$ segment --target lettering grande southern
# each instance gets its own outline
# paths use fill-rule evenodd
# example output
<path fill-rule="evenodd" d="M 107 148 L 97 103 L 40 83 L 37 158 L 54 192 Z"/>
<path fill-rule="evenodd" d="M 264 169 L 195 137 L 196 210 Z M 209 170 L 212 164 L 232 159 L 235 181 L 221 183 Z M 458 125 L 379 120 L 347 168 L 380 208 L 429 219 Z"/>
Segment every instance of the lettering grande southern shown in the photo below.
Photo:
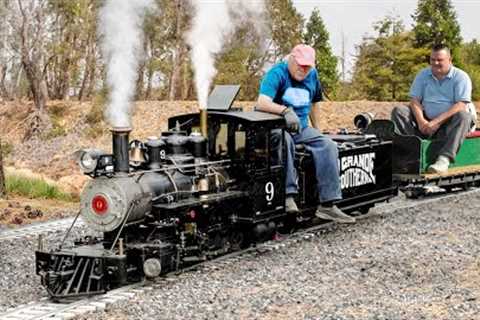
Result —
<path fill-rule="evenodd" d="M 374 166 L 375 152 L 362 154 L 352 155 L 340 158 L 339 163 L 341 179 L 341 188 L 348 188 L 355 187 L 372 183 L 376 183 L 376 178 L 373 172 Z"/>

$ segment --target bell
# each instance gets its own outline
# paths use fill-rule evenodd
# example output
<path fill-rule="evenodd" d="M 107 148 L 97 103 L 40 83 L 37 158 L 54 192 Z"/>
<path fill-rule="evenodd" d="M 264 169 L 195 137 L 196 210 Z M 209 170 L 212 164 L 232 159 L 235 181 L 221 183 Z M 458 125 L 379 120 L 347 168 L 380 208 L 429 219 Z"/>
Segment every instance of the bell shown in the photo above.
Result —
<path fill-rule="evenodd" d="M 145 162 L 146 162 L 145 155 L 144 157 L 144 152 L 140 145 L 135 145 L 130 148 L 129 153 L 130 164 L 134 166 L 138 166 Z"/>
<path fill-rule="evenodd" d="M 197 188 L 200 193 L 204 193 L 209 191 L 209 182 L 207 178 L 202 178 L 198 180 L 197 184 Z"/>

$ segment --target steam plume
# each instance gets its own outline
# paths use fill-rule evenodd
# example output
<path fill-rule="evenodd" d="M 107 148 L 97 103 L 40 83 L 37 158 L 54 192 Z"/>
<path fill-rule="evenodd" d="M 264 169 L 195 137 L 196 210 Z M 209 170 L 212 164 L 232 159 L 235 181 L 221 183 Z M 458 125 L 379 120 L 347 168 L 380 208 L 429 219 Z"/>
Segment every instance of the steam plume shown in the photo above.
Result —
<path fill-rule="evenodd" d="M 139 62 L 143 54 L 143 48 L 142 44 L 143 40 L 142 23 L 146 12 L 146 8 L 153 5 L 152 0 L 106 0 L 104 7 L 100 10 L 99 17 L 100 32 L 103 36 L 101 45 L 103 54 L 107 67 L 107 83 L 110 89 L 109 102 L 105 113 L 107 120 L 112 127 L 131 127 L 131 111 L 132 101 L 135 91 L 135 86 L 138 75 L 137 70 Z"/>
<path fill-rule="evenodd" d="M 231 34 L 235 28 L 235 19 L 232 18 L 231 11 L 241 16 L 243 11 L 249 18 L 255 17 L 252 21 L 263 21 L 255 19 L 263 14 L 264 10 L 264 5 L 263 0 L 235 1 L 220 0 L 216 1 L 196 0 L 192 0 L 196 12 L 193 21 L 192 28 L 187 35 L 186 39 L 191 48 L 191 54 L 195 75 L 195 82 L 199 104 L 200 108 L 206 108 L 209 88 L 212 80 L 216 73 L 215 64 L 215 54 L 219 53 L 222 48 L 224 37 Z M 261 29 L 256 27 L 257 31 Z"/>

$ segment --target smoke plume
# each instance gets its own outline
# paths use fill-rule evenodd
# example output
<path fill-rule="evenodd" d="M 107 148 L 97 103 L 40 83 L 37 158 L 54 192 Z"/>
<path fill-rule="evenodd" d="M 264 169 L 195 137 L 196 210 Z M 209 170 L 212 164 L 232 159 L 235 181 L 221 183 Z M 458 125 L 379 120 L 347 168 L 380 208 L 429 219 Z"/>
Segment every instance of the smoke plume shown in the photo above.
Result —
<path fill-rule="evenodd" d="M 191 56 L 194 69 L 196 90 L 200 108 L 206 108 L 209 89 L 213 78 L 216 74 L 215 63 L 215 55 L 221 51 L 225 36 L 231 36 L 235 28 L 235 24 L 239 22 L 238 17 L 243 15 L 252 21 L 252 25 L 257 31 L 261 29 L 255 21 L 264 21 L 258 18 L 263 15 L 264 9 L 264 5 L 263 0 L 233 1 L 221 0 L 216 1 L 196 0 L 192 0 L 195 10 L 195 14 L 192 25 L 192 29 L 188 33 L 186 37 L 187 42 L 191 47 Z M 231 14 L 235 12 L 236 20 Z"/>
<path fill-rule="evenodd" d="M 131 127 L 131 111 L 133 97 L 135 93 L 135 87 L 138 74 L 138 68 L 139 62 L 143 55 L 143 35 L 142 26 L 143 20 L 147 7 L 153 6 L 153 0 L 107 0 L 103 8 L 101 8 L 99 15 L 99 21 L 100 31 L 103 37 L 101 44 L 103 56 L 105 60 L 107 68 L 107 84 L 109 88 L 109 103 L 105 112 L 106 119 L 112 127 Z"/>

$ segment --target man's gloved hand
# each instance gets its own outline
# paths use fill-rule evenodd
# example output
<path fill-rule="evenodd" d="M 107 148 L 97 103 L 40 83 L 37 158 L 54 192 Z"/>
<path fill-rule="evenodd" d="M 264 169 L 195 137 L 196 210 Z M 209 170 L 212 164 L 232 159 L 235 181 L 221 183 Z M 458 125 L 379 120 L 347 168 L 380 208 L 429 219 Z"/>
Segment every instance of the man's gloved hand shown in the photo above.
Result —
<path fill-rule="evenodd" d="M 286 107 L 281 114 L 285 118 L 287 130 L 293 133 L 298 133 L 300 129 L 300 121 L 296 113 L 290 108 Z"/>

